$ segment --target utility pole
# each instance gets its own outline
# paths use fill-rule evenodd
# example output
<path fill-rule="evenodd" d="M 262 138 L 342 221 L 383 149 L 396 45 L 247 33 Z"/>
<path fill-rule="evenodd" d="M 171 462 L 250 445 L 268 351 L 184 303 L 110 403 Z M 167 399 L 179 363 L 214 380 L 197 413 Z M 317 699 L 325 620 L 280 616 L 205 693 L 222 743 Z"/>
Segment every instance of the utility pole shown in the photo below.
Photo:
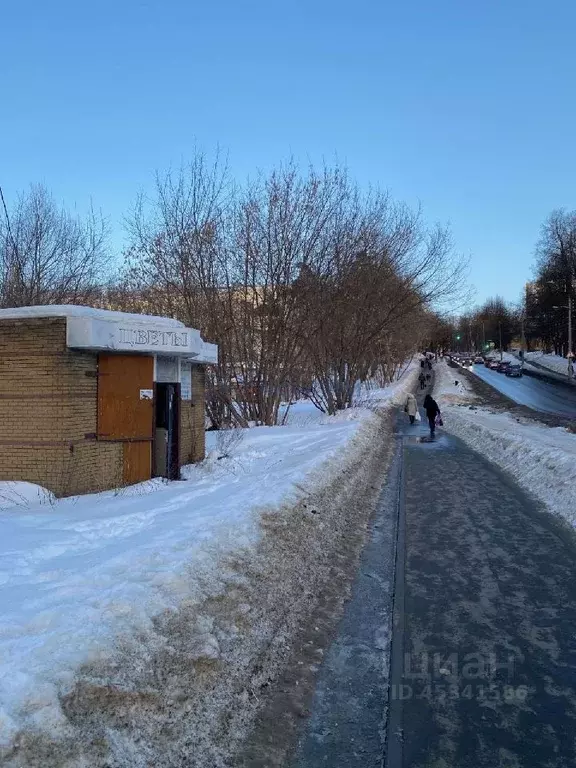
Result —
<path fill-rule="evenodd" d="M 499 341 L 501 361 L 503 360 L 502 336 L 501 323 L 501 322 L 500 320 L 498 324 L 499 328 Z"/>
<path fill-rule="evenodd" d="M 568 295 L 568 362 L 568 374 L 571 379 L 573 366 L 572 365 L 572 310 L 572 297 L 570 292 Z"/>

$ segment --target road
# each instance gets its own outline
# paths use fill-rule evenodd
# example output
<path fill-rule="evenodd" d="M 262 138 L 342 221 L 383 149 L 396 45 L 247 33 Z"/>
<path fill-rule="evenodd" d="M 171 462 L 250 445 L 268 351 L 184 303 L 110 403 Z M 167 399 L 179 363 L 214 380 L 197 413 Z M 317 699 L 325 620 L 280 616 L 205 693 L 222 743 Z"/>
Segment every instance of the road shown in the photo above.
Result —
<path fill-rule="evenodd" d="M 576 415 L 576 387 L 572 390 L 565 386 L 545 382 L 539 379 L 528 376 L 520 378 L 511 378 L 478 364 L 467 370 L 473 370 L 474 374 L 514 401 L 520 404 L 536 410 L 574 419 Z"/>

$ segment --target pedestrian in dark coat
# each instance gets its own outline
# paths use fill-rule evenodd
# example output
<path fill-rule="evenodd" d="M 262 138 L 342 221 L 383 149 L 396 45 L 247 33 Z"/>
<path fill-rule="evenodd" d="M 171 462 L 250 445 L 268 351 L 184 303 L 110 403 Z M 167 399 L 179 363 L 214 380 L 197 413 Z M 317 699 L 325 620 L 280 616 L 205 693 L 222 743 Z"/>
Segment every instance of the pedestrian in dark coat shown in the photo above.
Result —
<path fill-rule="evenodd" d="M 420 388 L 423 389 L 425 388 L 426 384 L 426 379 L 424 373 L 422 373 L 424 372 L 420 373 L 419 378 Z"/>
<path fill-rule="evenodd" d="M 430 394 L 426 394 L 423 405 L 428 419 L 430 431 L 430 436 L 432 439 L 435 435 L 436 417 L 440 415 L 440 410 L 438 405 L 436 401 L 432 398 Z"/>

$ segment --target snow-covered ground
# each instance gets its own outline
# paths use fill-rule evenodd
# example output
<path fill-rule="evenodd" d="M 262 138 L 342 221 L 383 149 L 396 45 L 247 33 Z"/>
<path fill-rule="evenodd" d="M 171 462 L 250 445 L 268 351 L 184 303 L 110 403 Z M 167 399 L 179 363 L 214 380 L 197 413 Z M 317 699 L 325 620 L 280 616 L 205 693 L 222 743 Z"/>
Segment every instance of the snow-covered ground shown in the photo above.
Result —
<path fill-rule="evenodd" d="M 453 382 L 458 379 L 457 372 L 440 363 L 436 369 L 435 393 L 442 411 L 445 428 L 464 440 L 468 445 L 496 463 L 516 477 L 522 486 L 539 498 L 553 513 L 561 515 L 572 525 L 576 525 L 576 504 L 574 500 L 573 480 L 576 463 L 576 435 L 563 428 L 552 428 L 504 413 L 494 413 L 476 406 L 474 397 L 465 381 Z"/>
<path fill-rule="evenodd" d="M 26 509 L 33 505 L 53 504 L 56 501 L 54 495 L 44 488 L 36 484 L 27 482 L 15 482 L 0 481 L 0 512 L 11 508 L 18 507 Z"/>
<path fill-rule="evenodd" d="M 531 363 L 535 363 L 548 369 L 553 372 L 564 375 L 568 375 L 568 361 L 566 358 L 553 354 L 547 354 L 540 352 L 527 352 L 525 355 L 525 360 Z"/>
<path fill-rule="evenodd" d="M 401 380 L 383 390 L 371 390 L 367 407 L 355 408 L 328 419 L 308 401 L 292 405 L 286 426 L 245 430 L 236 438 L 226 434 L 207 433 L 208 460 L 184 469 L 184 481 L 168 483 L 157 479 L 121 490 L 59 500 L 38 494 L 38 487 L 24 484 L 3 485 L 2 496 L 12 501 L 0 506 L 0 745 L 8 745 L 20 729 L 38 728 L 55 734 L 64 721 L 58 698 L 72 686 L 78 666 L 112 654 L 116 640 L 149 628 L 154 617 L 185 602 L 194 604 L 199 583 L 210 579 L 221 557 L 238 549 L 253 547 L 260 537 L 259 511 L 294 502 L 340 466 L 344 455 L 360 454 L 368 448 L 362 432 L 375 419 L 370 407 L 401 401 L 407 389 L 413 386 L 416 369 L 413 365 Z"/>

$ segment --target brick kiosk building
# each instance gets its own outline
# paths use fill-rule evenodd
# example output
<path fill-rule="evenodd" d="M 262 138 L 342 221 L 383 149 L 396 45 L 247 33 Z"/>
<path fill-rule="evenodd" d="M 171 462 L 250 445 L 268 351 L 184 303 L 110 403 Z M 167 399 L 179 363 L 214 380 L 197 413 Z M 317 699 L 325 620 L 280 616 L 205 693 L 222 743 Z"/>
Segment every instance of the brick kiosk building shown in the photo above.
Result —
<path fill-rule="evenodd" d="M 39 484 L 61 496 L 105 490 L 159 476 L 177 479 L 181 465 L 204 459 L 205 364 L 217 363 L 217 346 L 203 341 L 199 332 L 169 318 L 129 314 L 76 306 L 47 306 L 0 310 L 0 480 L 23 480 Z"/>

